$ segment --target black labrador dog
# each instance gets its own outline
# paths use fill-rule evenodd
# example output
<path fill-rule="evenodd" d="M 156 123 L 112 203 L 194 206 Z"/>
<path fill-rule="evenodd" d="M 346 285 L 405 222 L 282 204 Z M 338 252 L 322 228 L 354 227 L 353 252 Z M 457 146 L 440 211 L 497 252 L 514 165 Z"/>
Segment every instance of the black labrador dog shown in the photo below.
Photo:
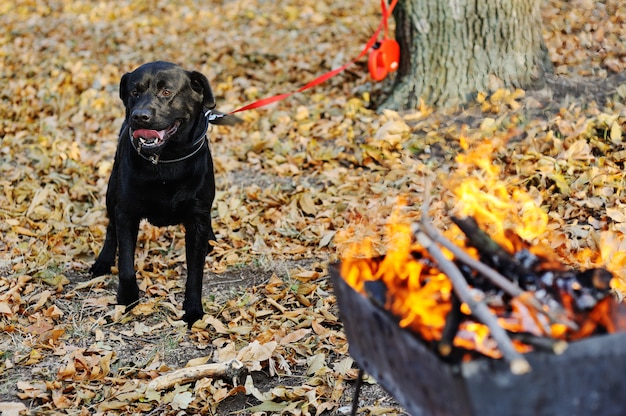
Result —
<path fill-rule="evenodd" d="M 190 326 L 204 315 L 201 300 L 203 269 L 206 257 L 212 248 L 209 241 L 216 239 L 211 224 L 210 213 L 215 194 L 213 163 L 206 135 L 209 124 L 235 124 L 239 118 L 214 111 L 215 101 L 207 78 L 199 72 L 186 70 L 175 64 L 160 61 L 145 64 L 121 78 L 119 93 L 126 110 L 106 195 L 106 204 L 109 221 L 103 248 L 91 269 L 92 275 L 97 276 L 110 273 L 119 246 L 119 284 L 117 294 L 117 303 L 131 307 L 137 303 L 139 295 L 134 266 L 134 255 L 140 220 L 145 219 L 157 226 L 184 224 L 187 267 L 183 319 Z"/>

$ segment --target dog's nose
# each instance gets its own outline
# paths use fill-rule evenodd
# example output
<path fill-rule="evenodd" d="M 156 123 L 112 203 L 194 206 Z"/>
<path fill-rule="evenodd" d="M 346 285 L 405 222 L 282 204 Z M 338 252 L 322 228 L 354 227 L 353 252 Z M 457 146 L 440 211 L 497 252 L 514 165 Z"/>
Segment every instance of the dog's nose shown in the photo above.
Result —
<path fill-rule="evenodd" d="M 131 116 L 134 121 L 138 122 L 142 122 L 144 123 L 150 121 L 150 120 L 152 116 L 152 112 L 148 109 L 144 108 L 140 108 L 132 111 Z"/>

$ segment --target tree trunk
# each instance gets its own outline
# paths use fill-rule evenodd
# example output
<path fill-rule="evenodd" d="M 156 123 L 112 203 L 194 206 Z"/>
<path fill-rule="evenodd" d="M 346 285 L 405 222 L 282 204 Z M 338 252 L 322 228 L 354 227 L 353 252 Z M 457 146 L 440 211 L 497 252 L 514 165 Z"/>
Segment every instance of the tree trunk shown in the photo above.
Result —
<path fill-rule="evenodd" d="M 420 97 L 430 104 L 444 106 L 468 101 L 478 92 L 490 92 L 502 87 L 528 89 L 542 87 L 544 73 L 553 71 L 542 36 L 540 0 L 400 0 L 393 12 L 396 24 L 396 38 L 399 43 L 401 52 L 399 68 L 392 93 L 381 106 L 385 108 L 400 110 L 416 108 Z"/>

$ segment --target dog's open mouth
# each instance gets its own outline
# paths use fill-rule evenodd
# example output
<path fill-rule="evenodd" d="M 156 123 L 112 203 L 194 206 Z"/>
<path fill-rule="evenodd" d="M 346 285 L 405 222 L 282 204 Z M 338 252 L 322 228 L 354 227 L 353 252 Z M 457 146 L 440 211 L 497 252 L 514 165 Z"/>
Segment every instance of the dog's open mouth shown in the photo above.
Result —
<path fill-rule="evenodd" d="M 157 148 L 165 144 L 168 138 L 175 134 L 177 130 L 180 125 L 180 121 L 176 121 L 170 126 L 165 129 L 161 130 L 142 129 L 134 130 L 132 133 L 133 138 L 137 139 L 142 148 Z"/>

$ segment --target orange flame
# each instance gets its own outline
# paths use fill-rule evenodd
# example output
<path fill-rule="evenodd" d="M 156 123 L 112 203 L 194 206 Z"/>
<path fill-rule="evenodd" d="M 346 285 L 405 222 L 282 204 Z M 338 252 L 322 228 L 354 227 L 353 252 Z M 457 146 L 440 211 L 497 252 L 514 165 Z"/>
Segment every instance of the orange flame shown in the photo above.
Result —
<path fill-rule="evenodd" d="M 515 249 L 505 234 L 506 229 L 512 230 L 525 241 L 532 241 L 543 235 L 547 229 L 548 215 L 538 205 L 534 198 L 526 192 L 520 189 L 514 188 L 501 180 L 501 169 L 489 158 L 496 146 L 503 144 L 499 141 L 484 140 L 471 150 L 466 140 L 462 140 L 462 145 L 467 151 L 456 158 L 459 167 L 453 183 L 453 190 L 458 202 L 457 208 L 459 216 L 473 216 L 479 224 L 486 229 L 495 241 L 511 252 Z"/>

